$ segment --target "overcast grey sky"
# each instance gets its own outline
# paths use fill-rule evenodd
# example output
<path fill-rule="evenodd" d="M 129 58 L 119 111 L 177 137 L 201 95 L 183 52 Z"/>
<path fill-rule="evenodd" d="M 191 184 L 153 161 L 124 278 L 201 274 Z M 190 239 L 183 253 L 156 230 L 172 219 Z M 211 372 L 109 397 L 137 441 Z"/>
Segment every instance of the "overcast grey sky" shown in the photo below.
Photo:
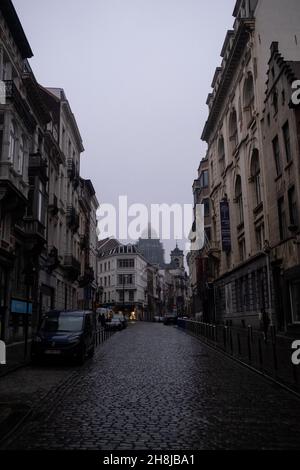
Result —
<path fill-rule="evenodd" d="M 206 100 L 215 69 L 220 63 L 220 53 L 227 29 L 231 28 L 233 23 L 232 13 L 236 0 L 84 0 L 13 0 L 34 53 L 31 64 L 38 80 L 45 86 L 56 86 L 64 88 L 80 127 L 86 151 L 82 159 L 82 176 L 92 179 L 100 202 L 116 203 L 119 195 L 128 195 L 129 203 L 192 203 L 192 186 L 201 157 L 205 155 L 206 146 L 200 140 L 201 132 L 207 116 Z"/>

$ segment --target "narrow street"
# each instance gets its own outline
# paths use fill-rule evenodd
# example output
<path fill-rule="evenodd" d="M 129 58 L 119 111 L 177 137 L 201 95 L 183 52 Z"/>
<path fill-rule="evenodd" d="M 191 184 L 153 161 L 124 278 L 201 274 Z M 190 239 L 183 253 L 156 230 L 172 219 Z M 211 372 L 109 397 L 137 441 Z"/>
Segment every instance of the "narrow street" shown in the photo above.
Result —
<path fill-rule="evenodd" d="M 67 379 L 65 386 L 57 388 L 46 398 L 7 445 L 11 449 L 84 449 L 111 450 L 164 449 L 168 450 L 237 449 L 297 449 L 300 445 L 300 436 L 298 430 L 300 418 L 299 400 L 266 380 L 228 359 L 172 326 L 168 327 L 158 324 L 136 323 L 124 331 L 116 334 L 99 349 L 94 359 L 81 368 L 74 368 L 72 374 L 67 368 L 57 369 L 57 373 Z M 50 368 L 31 368 L 26 372 L 41 382 L 56 373 Z M 19 372 L 14 372 L 17 381 Z"/>

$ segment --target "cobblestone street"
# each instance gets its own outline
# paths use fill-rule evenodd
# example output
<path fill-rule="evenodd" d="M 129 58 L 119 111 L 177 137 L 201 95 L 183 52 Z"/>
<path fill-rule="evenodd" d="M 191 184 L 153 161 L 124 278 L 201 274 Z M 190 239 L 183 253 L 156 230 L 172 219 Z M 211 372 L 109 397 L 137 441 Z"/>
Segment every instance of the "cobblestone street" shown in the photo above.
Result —
<path fill-rule="evenodd" d="M 72 373 L 62 369 L 58 374 L 66 374 L 66 383 L 48 395 L 40 407 L 35 403 L 35 411 L 9 444 L 9 449 L 67 449 L 134 450 L 139 449 L 162 450 L 243 449 L 247 448 L 272 449 L 300 448 L 300 436 L 298 430 L 300 419 L 300 402 L 290 394 L 204 345 L 176 328 L 155 324 L 138 323 L 115 335 L 99 349 L 97 355 L 81 369 L 76 367 Z M 55 374 L 45 366 L 42 371 L 46 380 L 48 373 Z M 5 379 L 2 379 L 0 393 L 5 389 Z M 37 374 L 34 369 L 27 369 L 27 373 Z M 43 380 L 40 372 L 37 380 Z M 13 374 L 7 378 L 12 381 Z"/>

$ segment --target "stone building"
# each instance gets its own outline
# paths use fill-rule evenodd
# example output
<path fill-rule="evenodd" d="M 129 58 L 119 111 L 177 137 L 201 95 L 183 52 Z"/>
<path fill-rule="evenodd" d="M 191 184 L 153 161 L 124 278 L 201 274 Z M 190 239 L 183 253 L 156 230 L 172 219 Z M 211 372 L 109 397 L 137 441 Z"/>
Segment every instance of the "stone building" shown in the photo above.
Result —
<path fill-rule="evenodd" d="M 213 265 L 216 321 L 242 326 L 250 324 L 258 327 L 260 315 L 264 312 L 268 312 L 270 321 L 275 323 L 274 306 L 274 284 L 269 249 L 272 244 L 274 225 L 278 224 L 278 214 L 269 211 L 270 197 L 270 186 L 277 184 L 269 181 L 273 158 L 266 147 L 263 136 L 266 126 L 262 122 L 266 112 L 264 108 L 270 104 L 270 97 L 265 104 L 267 72 L 272 42 L 277 41 L 283 57 L 288 61 L 297 61 L 300 57 L 299 43 L 300 37 L 300 27 L 298 19 L 300 15 L 300 3 L 295 0 L 289 1 L 289 8 L 280 0 L 238 0 L 234 10 L 234 28 L 227 33 L 221 54 L 222 60 L 221 66 L 216 69 L 212 84 L 212 91 L 208 97 L 209 116 L 203 131 L 202 139 L 208 143 L 209 181 L 212 224 L 211 229 L 211 248 L 207 254 Z M 275 124 L 275 117 L 273 113 L 270 117 L 271 125 Z M 280 209 L 287 208 L 284 202 Z M 276 219 L 271 221 L 271 212 Z M 281 326 L 285 322 L 281 321 L 277 324 Z M 291 256 L 286 252 L 285 257 Z"/>
<path fill-rule="evenodd" d="M 41 313 L 50 308 L 67 309 L 77 308 L 78 304 L 77 291 L 78 285 L 77 281 L 81 275 L 81 251 L 79 228 L 80 224 L 79 213 L 81 189 L 80 184 L 80 156 L 84 149 L 76 121 L 63 89 L 46 89 L 41 87 L 43 99 L 52 115 L 52 129 L 48 128 L 48 133 L 52 133 L 52 137 L 58 145 L 58 149 L 54 147 L 63 160 L 53 162 L 53 154 L 50 160 L 49 173 L 48 237 L 47 249 L 44 253 L 45 257 L 45 268 L 41 274 Z"/>
<path fill-rule="evenodd" d="M 187 309 L 188 282 L 188 278 L 185 270 L 184 261 L 184 252 L 178 248 L 177 244 L 175 249 L 171 251 L 171 262 L 165 265 L 165 281 L 167 289 L 166 296 L 166 309 L 169 313 L 173 312 L 180 316 L 184 315 Z"/>
<path fill-rule="evenodd" d="M 97 220 L 96 215 L 99 205 L 94 188 L 91 181 L 80 178 L 80 185 L 79 204 L 80 208 L 79 212 L 80 216 L 79 228 L 81 257 L 81 275 L 78 280 L 79 285 L 78 298 L 78 307 L 85 309 L 93 309 L 95 300 L 96 300 L 97 286 L 96 278 L 97 268 L 97 244 L 98 240 L 97 231 Z"/>
<path fill-rule="evenodd" d="M 194 216 L 195 218 L 192 231 L 194 237 L 196 233 L 196 209 L 197 205 L 203 205 L 204 225 L 205 236 L 204 239 L 204 246 L 199 250 L 194 249 L 187 255 L 187 260 L 189 268 L 190 290 L 190 315 L 200 317 L 204 320 L 211 318 L 211 312 L 213 308 L 214 301 L 213 296 L 213 291 L 210 287 L 211 283 L 214 278 L 213 273 L 213 257 L 208 255 L 212 249 L 211 238 L 211 214 L 209 180 L 209 167 L 208 158 L 203 158 L 198 169 L 198 179 L 194 181 L 193 185 L 194 207 Z M 192 243 L 197 242 L 193 238 Z"/>
<path fill-rule="evenodd" d="M 37 318 L 36 290 L 38 286 L 39 262 L 41 251 L 46 240 L 46 233 L 44 205 L 47 198 L 46 185 L 46 163 L 42 145 L 45 125 L 52 119 L 41 100 L 38 85 L 27 61 L 33 54 L 17 15 L 11 1 L 3 0 L 0 6 L 0 68 L 1 90 L 0 113 L 0 282 L 0 320 L 1 338 L 8 342 L 16 342 L 23 338 L 25 329 L 31 328 L 31 318 L 34 323 Z"/>
<path fill-rule="evenodd" d="M 101 290 L 101 297 L 100 302 L 101 306 L 118 310 L 124 311 L 128 316 L 133 315 L 137 319 L 144 319 L 147 311 L 148 303 L 147 291 L 148 281 L 147 269 L 148 263 L 144 258 L 137 250 L 135 245 L 124 245 L 115 240 L 105 240 L 98 243 L 97 275 L 98 285 Z"/>
<path fill-rule="evenodd" d="M 95 280 L 92 275 L 92 270 L 96 271 L 96 253 L 97 231 L 96 211 L 98 204 L 91 181 L 80 180 L 80 157 L 83 150 L 82 139 L 68 101 L 62 89 L 46 89 L 38 84 L 28 61 L 33 54 L 11 0 L 2 0 L 0 6 L 0 338 L 9 343 L 21 343 L 38 326 L 42 313 L 52 308 L 64 309 L 80 307 L 81 289 L 89 288 L 89 295 L 85 292 L 82 298 L 90 300 L 96 290 Z M 82 238 L 85 234 L 89 240 L 84 247 Z"/>
<path fill-rule="evenodd" d="M 266 216 L 269 228 L 269 248 L 268 252 L 274 288 L 273 308 L 275 320 L 280 330 L 298 333 L 300 324 L 300 212 L 300 106 L 293 105 L 291 97 L 292 86 L 295 81 L 300 79 L 300 61 L 288 61 L 280 53 L 278 42 L 274 42 L 271 47 L 270 58 L 268 66 L 268 75 L 262 124 L 263 146 L 263 153 L 264 157 L 261 162 L 265 179 L 267 212 Z"/>

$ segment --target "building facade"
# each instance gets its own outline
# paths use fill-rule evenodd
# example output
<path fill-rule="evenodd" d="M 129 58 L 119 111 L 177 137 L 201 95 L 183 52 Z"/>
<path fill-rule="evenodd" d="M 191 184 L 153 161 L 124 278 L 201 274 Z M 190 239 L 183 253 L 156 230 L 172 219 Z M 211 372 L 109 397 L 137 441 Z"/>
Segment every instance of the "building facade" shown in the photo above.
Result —
<path fill-rule="evenodd" d="M 79 130 L 63 89 L 47 89 L 38 84 L 28 61 L 33 54 L 11 0 L 2 0 L 0 7 L 0 338 L 9 343 L 23 342 L 37 327 L 44 312 L 53 308 L 61 309 L 78 308 L 86 298 L 90 301 L 96 291 L 95 275 L 96 267 L 96 212 L 98 204 L 91 181 L 80 180 L 80 157 L 84 149 Z M 83 235 L 88 239 L 83 247 Z M 90 307 L 92 302 L 85 302 L 85 306 Z M 85 291 L 82 300 L 80 288 Z"/>
<path fill-rule="evenodd" d="M 131 316 L 137 319 L 144 319 L 148 308 L 148 298 L 147 294 L 148 280 L 148 276 L 147 271 L 148 263 L 138 251 L 134 245 L 124 245 L 115 240 L 106 240 L 98 244 L 97 275 L 98 284 L 101 291 L 100 306 L 125 312 L 127 316 Z"/>
<path fill-rule="evenodd" d="M 283 139 L 289 141 L 288 129 L 281 130 L 279 144 L 272 132 L 278 128 L 280 119 L 287 120 L 284 109 L 280 109 L 281 117 L 267 110 L 272 106 L 276 106 L 283 97 L 268 91 L 266 100 L 266 83 L 271 44 L 276 41 L 285 60 L 292 62 L 299 60 L 300 56 L 298 41 L 300 37 L 300 26 L 296 19 L 300 14 L 300 3 L 292 0 L 287 10 L 283 2 L 270 0 L 238 0 L 234 10 L 235 21 L 233 30 L 228 31 L 221 53 L 222 63 L 216 70 L 212 85 L 212 91 L 208 97 L 209 116 L 203 131 L 202 138 L 208 145 L 209 182 L 211 211 L 211 243 L 207 254 L 213 276 L 215 315 L 211 320 L 241 326 L 252 325 L 258 328 L 263 314 L 267 314 L 271 323 L 276 323 L 279 328 L 286 329 L 288 320 L 279 319 L 276 311 L 275 286 L 285 281 L 274 279 L 275 261 L 270 253 L 276 243 L 275 229 L 288 211 L 288 199 L 291 207 L 295 208 L 299 183 L 283 178 L 276 181 L 270 178 L 275 154 L 283 151 Z M 290 193 L 286 192 L 284 201 L 272 197 L 278 196 L 277 188 L 284 180 L 290 188 Z M 294 252 L 277 253 L 279 259 L 297 258 L 297 249 L 291 241 Z M 296 153 L 296 129 L 292 119 L 290 143 Z M 294 310 L 299 307 L 293 283 L 290 296 L 294 299 Z M 292 89 L 286 87 L 286 114 Z M 297 261 L 282 263 L 280 270 L 291 264 L 294 270 Z M 282 242 L 290 237 L 282 233 Z M 271 76 L 277 72 L 271 68 Z M 280 315 L 287 316 L 287 311 Z"/>

